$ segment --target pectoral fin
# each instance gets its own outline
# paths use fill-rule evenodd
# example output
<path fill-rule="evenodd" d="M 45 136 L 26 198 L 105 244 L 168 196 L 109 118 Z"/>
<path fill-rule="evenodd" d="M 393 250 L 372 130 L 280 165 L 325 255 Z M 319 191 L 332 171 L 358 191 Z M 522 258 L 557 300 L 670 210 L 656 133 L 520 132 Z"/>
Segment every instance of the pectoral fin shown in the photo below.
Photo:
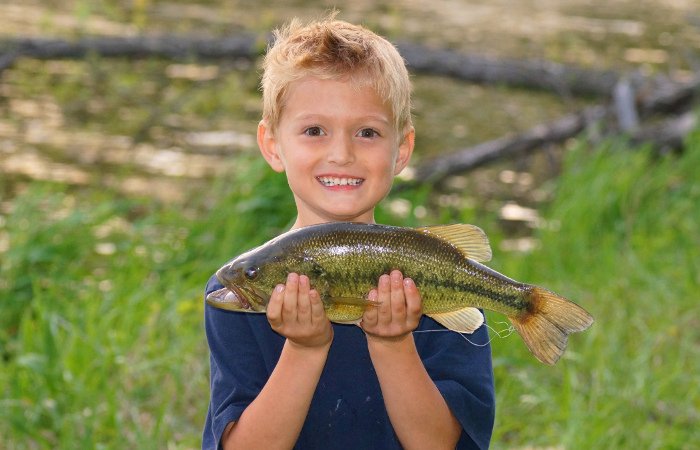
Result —
<path fill-rule="evenodd" d="M 467 257 L 479 262 L 486 262 L 491 259 L 492 253 L 488 238 L 484 232 L 478 226 L 467 224 L 453 224 L 447 225 L 421 227 L 416 229 L 428 234 L 432 234 L 449 243 L 462 252 Z"/>
<path fill-rule="evenodd" d="M 427 314 L 426 315 L 432 318 L 447 328 L 454 331 L 465 333 L 472 333 L 480 327 L 484 322 L 484 317 L 482 313 L 479 309 L 472 307 L 468 307 L 463 309 L 447 313 Z"/>
<path fill-rule="evenodd" d="M 353 297 L 329 297 L 324 300 L 326 308 L 326 314 L 329 320 L 335 323 L 360 325 L 364 312 L 368 306 L 378 306 L 380 302 L 369 300 L 365 298 Z"/>

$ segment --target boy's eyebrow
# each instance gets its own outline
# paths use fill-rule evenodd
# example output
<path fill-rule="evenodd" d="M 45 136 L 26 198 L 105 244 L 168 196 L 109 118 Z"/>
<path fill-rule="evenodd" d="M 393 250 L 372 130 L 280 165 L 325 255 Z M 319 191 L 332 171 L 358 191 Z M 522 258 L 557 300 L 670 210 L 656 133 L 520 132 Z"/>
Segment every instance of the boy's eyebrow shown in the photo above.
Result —
<path fill-rule="evenodd" d="M 378 121 L 388 125 L 392 123 L 388 117 L 383 115 L 369 114 L 370 115 L 360 116 L 354 119 L 361 121 Z M 322 114 L 313 114 L 315 113 L 307 114 L 301 114 L 291 118 L 294 120 L 300 121 L 320 119 L 325 119 L 329 117 Z"/>

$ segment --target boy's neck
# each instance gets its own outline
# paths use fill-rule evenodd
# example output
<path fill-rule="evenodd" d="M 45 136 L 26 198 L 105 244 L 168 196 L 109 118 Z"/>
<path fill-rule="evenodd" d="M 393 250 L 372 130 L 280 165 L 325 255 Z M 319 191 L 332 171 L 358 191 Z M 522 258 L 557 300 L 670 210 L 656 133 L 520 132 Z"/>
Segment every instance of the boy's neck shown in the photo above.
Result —
<path fill-rule="evenodd" d="M 294 223 L 290 229 L 295 229 L 302 228 L 308 226 L 315 225 L 323 223 L 336 222 L 348 221 L 352 222 L 371 223 L 376 223 L 374 217 L 373 210 L 368 217 L 361 216 L 354 218 L 348 218 L 347 220 L 341 219 L 324 218 L 320 217 L 307 218 L 303 218 L 298 214 Z"/>

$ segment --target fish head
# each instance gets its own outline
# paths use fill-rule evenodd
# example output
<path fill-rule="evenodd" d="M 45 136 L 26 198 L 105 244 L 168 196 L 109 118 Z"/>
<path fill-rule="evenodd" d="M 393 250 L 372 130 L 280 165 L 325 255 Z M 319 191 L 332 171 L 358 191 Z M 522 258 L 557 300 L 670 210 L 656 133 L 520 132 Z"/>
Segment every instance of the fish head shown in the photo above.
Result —
<path fill-rule="evenodd" d="M 235 298 L 230 295 L 226 297 L 226 292 L 217 296 L 227 300 L 219 303 L 228 305 L 227 309 L 232 309 L 237 306 L 241 306 L 237 310 L 258 312 L 265 311 L 269 297 L 274 287 L 279 281 L 269 262 L 265 257 L 254 252 L 249 252 L 238 257 L 221 267 L 215 274 L 221 283 Z"/>

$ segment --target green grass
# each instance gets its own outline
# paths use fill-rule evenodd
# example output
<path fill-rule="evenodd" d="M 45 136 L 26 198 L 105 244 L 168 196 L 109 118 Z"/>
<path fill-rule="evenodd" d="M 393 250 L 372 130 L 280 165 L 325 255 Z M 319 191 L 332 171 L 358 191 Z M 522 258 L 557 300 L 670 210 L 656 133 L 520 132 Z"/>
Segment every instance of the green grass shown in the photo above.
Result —
<path fill-rule="evenodd" d="M 499 409 L 493 448 L 561 446 L 565 448 L 618 448 L 673 449 L 692 448 L 700 441 L 700 392 L 696 378 L 700 370 L 700 336 L 697 305 L 700 282 L 700 147 L 699 133 L 689 138 L 689 147 L 682 157 L 654 157 L 646 150 L 629 151 L 617 140 L 591 152 L 583 145 L 568 155 L 564 176 L 557 182 L 556 199 L 546 213 L 550 227 L 540 233 L 541 249 L 523 258 L 507 257 L 502 269 L 515 277 L 543 284 L 579 302 L 597 318 L 590 331 L 571 337 L 569 351 L 554 369 L 527 363 L 527 356 L 516 338 L 494 342 Z"/>
<path fill-rule="evenodd" d="M 33 183 L 13 201 L 13 209 L 0 224 L 0 234 L 9 238 L 9 249 L 0 256 L 0 449 L 62 448 L 197 448 L 208 399 L 208 360 L 202 326 L 202 289 L 209 275 L 225 260 L 285 229 L 293 217 L 293 204 L 283 176 L 264 169 L 262 161 L 243 158 L 232 176 L 214 181 L 206 198 L 199 191 L 184 209 L 89 188 L 71 189 L 56 184 Z M 700 440 L 700 396 L 697 379 L 700 368 L 700 336 L 697 309 L 700 266 L 700 134 L 695 134 L 683 156 L 655 157 L 645 150 L 631 151 L 615 140 L 593 151 L 582 144 L 568 155 L 564 174 L 556 183 L 556 198 L 544 213 L 548 226 L 539 231 L 540 249 L 525 255 L 499 252 L 496 220 L 463 210 L 459 219 L 478 222 L 493 236 L 495 251 L 493 267 L 521 280 L 542 284 L 577 301 L 597 318 L 591 330 L 572 337 L 565 357 L 554 367 L 544 366 L 531 357 L 518 337 L 493 338 L 498 410 L 492 448 L 642 448 L 647 449 L 690 448 Z M 385 203 L 377 214 L 381 221 L 407 225 L 434 222 L 445 215 L 397 218 Z M 400 193 L 414 207 L 431 197 L 426 189 Z M 499 329 L 499 317 L 490 315 L 490 324 Z"/>

